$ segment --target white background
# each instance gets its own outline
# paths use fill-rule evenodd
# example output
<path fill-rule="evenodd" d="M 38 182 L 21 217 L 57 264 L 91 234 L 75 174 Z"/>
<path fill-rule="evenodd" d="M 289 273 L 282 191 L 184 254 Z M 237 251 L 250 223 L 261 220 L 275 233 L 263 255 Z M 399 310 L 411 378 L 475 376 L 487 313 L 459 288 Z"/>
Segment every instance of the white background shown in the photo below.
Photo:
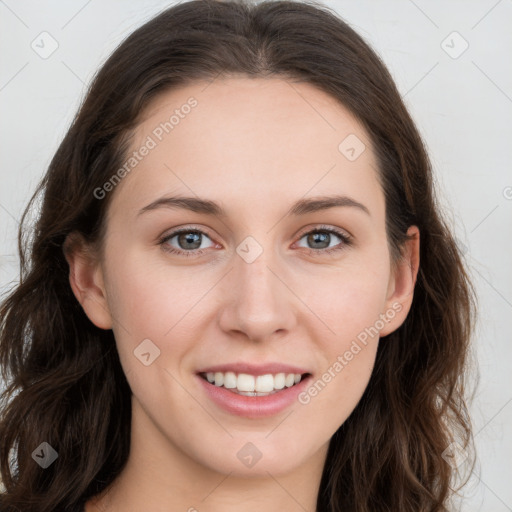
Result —
<path fill-rule="evenodd" d="M 469 485 L 464 491 L 463 511 L 512 512 L 512 371 L 512 339 L 512 171 L 511 121 L 512 117 L 512 0 L 455 1 L 437 0 L 356 1 L 331 0 L 322 2 L 334 9 L 373 46 L 388 66 L 425 141 L 433 163 L 445 213 L 463 248 L 479 295 L 480 315 L 475 341 L 481 376 L 472 410 L 479 459 Z M 0 0 L 0 42 L 2 49 L 0 72 L 0 138 L 2 145 L 0 156 L 0 285 L 3 292 L 17 276 L 16 235 L 20 216 L 65 132 L 94 72 L 122 39 L 155 14 L 173 3 L 164 1 L 78 0 L 56 2 Z M 58 42 L 58 49 L 45 60 L 30 47 L 45 30 Z M 464 47 L 464 40 L 470 45 L 461 55 L 457 56 Z"/>

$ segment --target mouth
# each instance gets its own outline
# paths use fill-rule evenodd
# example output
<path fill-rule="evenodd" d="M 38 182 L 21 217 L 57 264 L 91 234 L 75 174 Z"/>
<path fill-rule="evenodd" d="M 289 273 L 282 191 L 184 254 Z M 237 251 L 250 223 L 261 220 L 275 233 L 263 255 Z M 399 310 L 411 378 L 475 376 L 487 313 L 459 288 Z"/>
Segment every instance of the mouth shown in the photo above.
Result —
<path fill-rule="evenodd" d="M 258 375 L 253 375 L 245 373 L 225 372 L 201 372 L 198 375 L 209 384 L 218 388 L 222 388 L 236 395 L 251 397 L 262 397 L 277 394 L 295 386 L 312 374 L 308 373 L 282 373 Z"/>

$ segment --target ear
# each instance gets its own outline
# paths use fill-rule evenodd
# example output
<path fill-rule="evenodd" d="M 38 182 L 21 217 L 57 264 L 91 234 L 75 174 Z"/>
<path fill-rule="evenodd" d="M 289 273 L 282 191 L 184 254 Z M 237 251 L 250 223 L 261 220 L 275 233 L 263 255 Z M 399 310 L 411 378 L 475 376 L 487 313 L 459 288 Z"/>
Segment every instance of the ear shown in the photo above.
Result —
<path fill-rule="evenodd" d="M 107 297 L 104 284 L 103 270 L 97 257 L 80 234 L 73 232 L 67 236 L 63 246 L 63 251 L 70 268 L 69 277 L 70 285 L 75 296 L 81 305 L 84 311 L 93 324 L 102 329 L 110 329 L 112 326 L 112 320 L 107 301 Z"/>
<path fill-rule="evenodd" d="M 386 336 L 400 327 L 405 320 L 410 310 L 412 304 L 415 285 L 419 268 L 420 250 L 420 233 L 417 226 L 410 226 L 406 234 L 410 237 L 405 243 L 402 257 L 392 270 L 388 286 L 384 315 L 389 319 L 385 324 L 384 328 L 380 332 L 381 337 Z"/>

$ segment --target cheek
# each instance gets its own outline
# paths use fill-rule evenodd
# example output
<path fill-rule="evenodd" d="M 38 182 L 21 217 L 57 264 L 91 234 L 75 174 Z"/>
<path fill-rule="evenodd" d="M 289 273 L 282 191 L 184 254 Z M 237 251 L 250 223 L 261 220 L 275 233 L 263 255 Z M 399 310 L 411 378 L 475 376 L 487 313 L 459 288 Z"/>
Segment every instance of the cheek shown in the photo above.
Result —
<path fill-rule="evenodd" d="M 327 275 L 309 281 L 307 297 L 307 304 L 324 321 L 335 340 L 335 345 L 342 344 L 356 336 L 365 329 L 375 324 L 385 305 L 389 274 L 385 264 L 372 265 L 369 263 L 365 265 L 349 265 Z"/>
<path fill-rule="evenodd" d="M 191 338 L 201 330 L 201 325 L 205 317 L 204 312 L 211 304 L 210 298 L 214 294 L 204 297 L 208 290 L 212 290 L 219 277 L 214 272 L 184 267 L 172 268 L 168 265 L 152 262 L 148 258 L 132 255 L 132 257 L 125 253 L 125 257 L 116 261 L 112 260 L 109 268 L 107 290 L 109 297 L 109 307 L 114 319 L 113 329 L 119 354 L 126 374 L 135 369 L 137 374 L 142 368 L 139 361 L 134 356 L 144 340 L 149 339 L 155 346 L 154 350 L 158 357 L 155 361 L 157 367 L 168 368 L 174 367 L 191 347 Z"/>
<path fill-rule="evenodd" d="M 152 261 L 143 255 L 125 250 L 122 258 L 113 258 L 107 272 L 109 279 L 107 286 L 110 307 L 114 320 L 114 329 L 120 352 L 131 352 L 145 338 L 152 339 L 163 352 L 172 338 L 174 354 L 179 352 L 179 339 L 190 337 L 190 327 L 205 319 L 214 317 L 214 309 L 223 303 L 222 296 L 216 300 L 215 284 L 219 281 L 219 272 L 199 265 L 170 268 L 160 256 Z M 377 260 L 371 257 L 372 250 L 362 254 L 356 254 L 335 266 L 288 275 L 289 281 L 304 305 L 299 322 L 325 355 L 324 362 L 328 363 L 349 349 L 351 341 L 374 324 L 382 311 L 387 285 L 386 258 Z M 295 302 L 294 298 L 290 295 L 290 303 Z"/>
<path fill-rule="evenodd" d="M 114 315 L 120 322 L 124 322 L 128 331 L 143 335 L 147 335 L 151 332 L 162 336 L 185 314 L 204 292 L 205 285 L 204 280 L 194 275 L 194 271 L 182 268 L 172 269 L 159 263 L 152 262 L 147 258 L 126 255 L 122 260 L 112 262 L 110 270 L 109 293 L 114 299 L 109 305 Z"/>
<path fill-rule="evenodd" d="M 323 414 L 328 410 L 327 424 L 339 426 L 347 419 L 359 402 L 369 382 L 373 369 L 379 341 L 379 317 L 382 305 L 381 294 L 376 293 L 375 287 L 363 286 L 357 279 L 353 283 L 347 279 L 344 289 L 332 293 L 323 310 L 319 315 L 329 328 L 323 336 L 317 335 L 320 327 L 316 328 L 316 336 L 312 332 L 321 358 L 318 373 L 299 401 L 303 404 L 312 404 L 311 409 Z"/>
<path fill-rule="evenodd" d="M 389 275 L 385 259 L 381 262 L 370 262 L 360 265 L 346 266 L 329 279 L 320 278 L 316 279 L 316 285 L 308 295 L 308 305 L 323 322 L 315 322 L 314 330 L 310 334 L 311 338 L 315 339 L 322 357 L 320 373 L 304 395 L 302 403 L 306 404 L 315 402 L 318 410 L 329 411 L 336 423 L 341 424 L 353 411 L 365 390 L 372 373 L 379 341 L 379 332 L 382 328 L 381 314 L 385 303 Z M 323 334 L 319 335 L 321 329 Z"/>
<path fill-rule="evenodd" d="M 163 350 L 162 341 L 165 335 L 177 320 L 176 303 L 180 303 L 180 298 L 173 295 L 158 277 L 159 273 L 150 269 L 146 263 L 124 252 L 124 258 L 110 261 L 108 272 L 107 292 L 109 299 L 109 307 L 113 320 L 113 329 L 120 358 L 126 373 L 135 368 L 140 371 L 140 362 L 134 357 L 135 351 L 145 339 L 149 339 L 155 346 L 153 355 L 161 356 Z"/>

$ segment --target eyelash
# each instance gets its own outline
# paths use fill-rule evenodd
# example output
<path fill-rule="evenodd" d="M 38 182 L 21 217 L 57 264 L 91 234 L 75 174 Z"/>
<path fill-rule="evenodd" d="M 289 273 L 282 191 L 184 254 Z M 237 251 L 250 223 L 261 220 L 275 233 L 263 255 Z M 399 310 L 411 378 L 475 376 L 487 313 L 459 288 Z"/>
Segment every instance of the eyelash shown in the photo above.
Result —
<path fill-rule="evenodd" d="M 304 233 L 300 236 L 299 240 L 305 236 L 317 232 L 334 234 L 342 240 L 342 243 L 330 248 L 322 249 L 314 249 L 303 247 L 309 254 L 326 254 L 330 255 L 351 246 L 352 244 L 352 237 L 336 229 L 325 226 L 320 226 Z M 211 239 L 207 233 L 197 228 L 182 228 L 162 237 L 158 242 L 167 253 L 176 254 L 188 257 L 198 257 L 202 255 L 206 252 L 206 249 L 196 249 L 188 251 L 179 250 L 166 244 L 169 240 L 182 233 L 197 233 L 205 236 Z"/>

